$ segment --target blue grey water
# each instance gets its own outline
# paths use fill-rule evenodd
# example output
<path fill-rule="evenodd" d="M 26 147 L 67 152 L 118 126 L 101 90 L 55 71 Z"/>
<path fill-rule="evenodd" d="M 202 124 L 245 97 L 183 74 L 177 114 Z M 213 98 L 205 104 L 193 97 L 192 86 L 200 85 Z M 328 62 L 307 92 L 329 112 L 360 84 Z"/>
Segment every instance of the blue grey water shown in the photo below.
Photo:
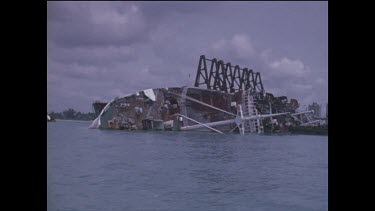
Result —
<path fill-rule="evenodd" d="M 157 210 L 272 210 L 302 211 L 307 210 L 328 210 L 328 136 L 286 135 L 282 136 L 219 134 L 208 132 L 133 132 L 87 129 L 91 122 L 65 121 L 47 123 L 47 206 L 49 211 L 92 211 Z"/>

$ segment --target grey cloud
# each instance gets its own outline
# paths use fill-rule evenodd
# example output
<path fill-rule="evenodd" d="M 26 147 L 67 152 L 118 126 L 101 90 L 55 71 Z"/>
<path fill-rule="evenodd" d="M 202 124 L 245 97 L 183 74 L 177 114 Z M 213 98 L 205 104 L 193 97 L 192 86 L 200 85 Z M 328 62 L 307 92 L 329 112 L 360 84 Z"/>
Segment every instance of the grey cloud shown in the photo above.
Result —
<path fill-rule="evenodd" d="M 117 61 L 122 62 L 133 61 L 137 60 L 138 57 L 133 47 L 127 46 L 117 46 L 119 47 L 111 46 L 107 46 L 73 47 L 69 48 L 63 47 L 59 47 L 55 46 L 57 47 L 50 48 L 48 53 L 51 59 L 58 62 L 65 63 L 76 63 L 82 65 L 105 65 L 105 66 Z"/>
<path fill-rule="evenodd" d="M 172 75 L 176 73 L 176 69 L 175 69 L 172 67 L 165 66 L 159 65 L 152 66 L 148 69 L 148 73 L 150 73 L 157 76 L 168 76 Z"/>
<path fill-rule="evenodd" d="M 81 65 L 77 63 L 68 63 L 54 62 L 56 61 L 49 60 L 47 64 L 49 70 L 48 74 L 51 77 L 57 78 L 62 81 L 67 79 L 68 78 L 91 79 L 100 79 L 100 76 L 106 73 L 106 69 L 104 68 L 92 65 Z"/>
<path fill-rule="evenodd" d="M 133 4 L 122 4 L 124 9 L 120 10 L 113 5 L 107 2 L 54 2 L 48 4 L 48 17 L 52 18 L 47 22 L 48 38 L 57 44 L 63 46 L 118 45 L 128 45 L 132 43 L 144 41 L 148 39 L 148 34 L 152 26 L 148 25 L 139 9 Z"/>
<path fill-rule="evenodd" d="M 61 110 L 71 107 L 86 111 L 91 110 L 91 103 L 95 100 L 110 100 L 115 97 L 149 88 L 173 86 L 193 85 L 200 55 L 204 54 L 209 58 L 216 58 L 252 69 L 261 74 L 266 91 L 300 100 L 325 100 L 327 95 L 327 78 L 325 62 L 313 48 L 303 55 L 293 46 L 295 38 L 303 35 L 305 39 L 319 42 L 310 38 L 311 33 L 300 32 L 290 39 L 286 36 L 282 39 L 262 40 L 262 36 L 279 31 L 285 35 L 283 18 L 285 10 L 280 11 L 278 7 L 262 7 L 262 3 L 256 3 L 257 11 L 251 10 L 256 5 L 249 2 L 236 3 L 220 2 L 74 2 L 48 2 L 47 15 L 47 72 L 48 108 Z M 277 13 L 274 17 L 279 17 L 278 28 L 270 30 L 262 24 L 254 25 L 255 20 L 267 19 L 268 23 L 273 23 L 271 16 Z M 289 13 L 287 20 L 293 20 L 295 14 Z M 319 43 L 319 50 L 325 47 L 325 43 Z M 250 15 L 239 11 L 253 11 Z M 320 30 L 319 25 L 314 25 L 314 30 Z M 305 15 L 299 12 L 297 18 Z M 295 24 L 304 23 L 302 19 Z M 315 23 L 313 19 L 307 23 Z M 230 13 L 235 10 L 239 13 Z M 312 43 L 309 47 L 315 47 Z"/>
<path fill-rule="evenodd" d="M 224 38 L 212 43 L 209 50 L 209 54 L 218 56 L 218 59 L 231 58 L 227 60 L 223 59 L 226 63 L 231 61 L 232 65 L 239 64 L 242 68 L 247 67 L 256 72 L 261 72 L 262 79 L 266 92 L 270 92 L 276 95 L 285 95 L 291 98 L 296 98 L 303 101 L 312 99 L 305 96 L 310 95 L 314 91 L 313 88 L 316 83 L 320 83 L 320 87 L 325 81 L 321 78 L 316 81 L 310 79 L 311 75 L 311 70 L 302 60 L 285 57 L 278 58 L 272 55 L 272 49 L 259 49 L 250 38 L 248 35 L 242 34 L 234 34 L 230 39 L 224 39 Z"/>
<path fill-rule="evenodd" d="M 229 40 L 222 39 L 212 45 L 212 49 L 214 53 L 227 53 L 239 60 L 243 61 L 247 61 L 248 59 L 253 58 L 256 56 L 257 52 L 249 37 L 244 34 L 234 34 L 232 38 Z"/>
<path fill-rule="evenodd" d="M 307 75 L 311 72 L 310 71 L 303 62 L 297 59 L 298 60 L 289 59 L 291 58 L 284 58 L 286 57 L 279 59 L 267 64 L 267 67 L 272 71 L 273 75 L 279 76 L 292 77 L 297 77 L 297 78 L 309 76 Z"/>
<path fill-rule="evenodd" d="M 276 59 L 272 59 L 271 50 L 262 50 L 258 49 L 248 35 L 242 34 L 235 34 L 229 39 L 222 39 L 213 43 L 212 44 L 209 53 L 215 55 L 219 55 L 220 57 L 231 58 L 231 60 L 237 63 L 243 63 L 238 65 L 242 67 L 247 67 L 253 69 L 258 73 L 257 69 L 262 70 L 262 72 L 271 74 L 277 77 L 303 77 L 310 73 L 306 66 L 302 61 L 285 57 Z"/>
<path fill-rule="evenodd" d="M 215 2 L 215 4 L 212 4 L 212 2 L 185 2 L 179 1 L 181 2 L 143 2 L 138 4 L 139 6 L 149 18 L 161 18 L 170 15 L 171 13 L 178 14 L 189 14 L 187 15 L 193 14 L 213 11 L 213 12 L 217 9 L 218 9 L 221 4 L 220 2 Z"/>

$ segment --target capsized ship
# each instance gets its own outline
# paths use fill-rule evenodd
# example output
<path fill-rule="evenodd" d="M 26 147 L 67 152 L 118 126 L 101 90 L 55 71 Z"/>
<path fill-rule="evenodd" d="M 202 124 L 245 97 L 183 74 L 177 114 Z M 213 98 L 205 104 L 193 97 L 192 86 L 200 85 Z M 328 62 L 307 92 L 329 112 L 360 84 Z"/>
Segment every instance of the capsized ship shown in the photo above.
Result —
<path fill-rule="evenodd" d="M 98 116 L 89 128 L 128 130 L 164 130 L 187 131 L 191 130 L 223 132 L 256 133 L 262 133 L 267 129 L 276 127 L 275 123 L 279 126 L 287 125 L 287 123 L 293 124 L 293 119 L 299 119 L 294 116 L 306 114 L 295 112 L 298 107 L 298 101 L 292 98 L 289 103 L 285 96 L 275 97 L 270 93 L 265 93 L 259 72 L 254 73 L 251 69 L 245 68 L 241 69 L 238 65 L 233 66 L 229 63 L 224 64 L 223 60 L 207 59 L 203 54 L 200 58 L 194 87 L 174 87 L 147 89 L 120 98 L 116 98 L 107 103 L 99 102 L 94 102 L 93 107 Z"/>

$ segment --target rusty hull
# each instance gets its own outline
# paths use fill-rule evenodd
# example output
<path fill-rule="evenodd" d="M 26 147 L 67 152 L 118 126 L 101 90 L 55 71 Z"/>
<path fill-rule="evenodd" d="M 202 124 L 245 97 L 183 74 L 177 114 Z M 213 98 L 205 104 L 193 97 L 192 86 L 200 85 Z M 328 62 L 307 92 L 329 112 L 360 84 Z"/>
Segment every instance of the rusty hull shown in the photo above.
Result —
<path fill-rule="evenodd" d="M 234 114 L 236 113 L 236 105 L 241 104 L 240 94 L 230 93 L 225 93 L 220 91 L 197 88 L 198 87 L 175 87 L 171 88 L 160 88 L 152 89 L 155 96 L 155 102 L 147 96 L 144 91 L 139 92 L 122 98 L 118 98 L 111 102 L 107 109 L 99 116 L 101 124 L 98 128 L 107 129 L 132 130 L 172 130 L 177 123 L 181 126 L 189 126 L 198 124 L 184 118 L 182 121 L 174 114 L 180 113 L 202 123 L 206 123 L 220 121 L 235 118 L 230 115 L 200 104 L 186 99 L 179 96 L 185 96 L 190 97 Z M 225 125 L 218 128 L 224 131 L 228 131 L 234 128 L 236 125 Z"/>

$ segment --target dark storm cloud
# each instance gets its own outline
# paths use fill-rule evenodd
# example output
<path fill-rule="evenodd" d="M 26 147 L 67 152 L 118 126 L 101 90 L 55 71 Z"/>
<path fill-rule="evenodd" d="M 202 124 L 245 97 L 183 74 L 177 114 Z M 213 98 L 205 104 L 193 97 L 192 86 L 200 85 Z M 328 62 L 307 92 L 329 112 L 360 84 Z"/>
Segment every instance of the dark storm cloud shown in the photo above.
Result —
<path fill-rule="evenodd" d="M 127 45 L 138 42 L 147 41 L 150 32 L 155 26 L 161 18 L 167 17 L 173 14 L 191 14 L 203 12 L 209 10 L 208 6 L 213 4 L 203 2 L 199 3 L 179 2 L 84 2 L 64 3 L 58 2 L 48 2 L 48 8 L 47 12 L 48 22 L 48 34 L 50 39 L 62 46 L 76 46 L 99 45 Z"/>
<path fill-rule="evenodd" d="M 84 111 L 91 110 L 91 103 L 95 100 L 110 100 L 115 97 L 149 88 L 174 86 L 193 85 L 200 55 L 204 54 L 209 58 L 217 58 L 242 67 L 248 67 L 261 74 L 266 91 L 279 95 L 285 95 L 309 103 L 313 101 L 324 102 L 327 98 L 327 63 L 325 57 L 327 49 L 325 3 L 279 3 L 233 2 L 47 2 L 47 46 L 48 50 L 47 61 L 48 109 L 58 111 L 71 107 Z"/>
<path fill-rule="evenodd" d="M 122 4 L 107 2 L 48 2 L 48 39 L 61 46 L 84 46 L 128 45 L 137 42 L 146 41 L 149 31 L 152 27 L 147 24 L 137 6 L 133 4 Z M 121 6 L 119 9 L 117 6 Z"/>

